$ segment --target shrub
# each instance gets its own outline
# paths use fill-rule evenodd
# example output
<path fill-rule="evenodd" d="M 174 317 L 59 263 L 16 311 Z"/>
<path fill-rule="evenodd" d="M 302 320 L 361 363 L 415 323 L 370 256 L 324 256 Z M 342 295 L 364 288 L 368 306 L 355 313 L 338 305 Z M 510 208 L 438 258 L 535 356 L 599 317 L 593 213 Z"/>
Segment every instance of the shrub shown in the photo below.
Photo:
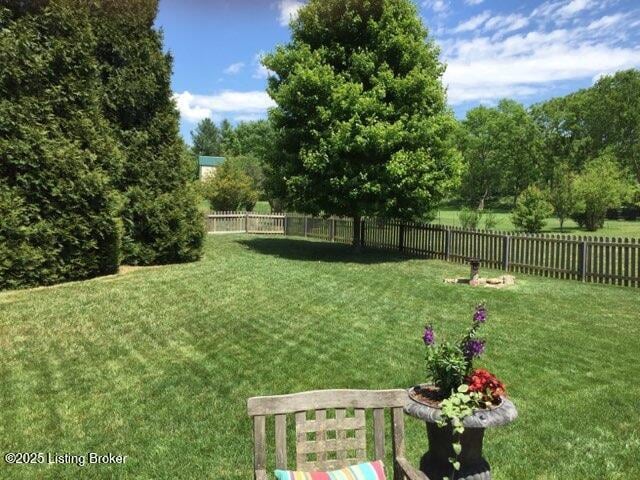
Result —
<path fill-rule="evenodd" d="M 549 191 L 549 200 L 559 221 L 561 231 L 563 230 L 564 222 L 571 214 L 575 209 L 577 200 L 576 189 L 576 176 L 567 165 L 560 165 L 553 171 L 553 177 Z"/>
<path fill-rule="evenodd" d="M 594 231 L 604 226 L 607 210 L 621 207 L 624 201 L 630 198 L 632 191 L 632 187 L 624 172 L 620 168 L 614 158 L 608 151 L 604 154 L 588 163 L 581 174 L 576 178 L 576 195 L 577 201 L 572 217 L 581 227 Z"/>
<path fill-rule="evenodd" d="M 512 221 L 515 226 L 527 232 L 532 233 L 539 232 L 545 225 L 545 219 L 549 217 L 553 212 L 553 208 L 546 198 L 545 194 L 537 186 L 530 186 L 521 193 L 518 198 L 514 209 L 512 213 Z"/>
<path fill-rule="evenodd" d="M 128 192 L 127 199 L 130 203 L 127 207 L 132 223 L 125 233 L 122 247 L 127 251 L 132 264 L 161 264 L 199 260 L 204 236 L 204 220 L 197 207 L 197 195 L 193 187 L 188 186 L 181 190 L 163 193 L 151 198 L 142 188 L 133 188 Z"/>
<path fill-rule="evenodd" d="M 215 175 L 209 177 L 203 181 L 202 189 L 204 197 L 209 201 L 213 210 L 231 211 L 240 209 L 250 211 L 253 209 L 258 199 L 258 194 L 254 188 L 252 179 L 234 164 L 225 161 L 217 170 Z"/>
<path fill-rule="evenodd" d="M 109 177 L 121 167 L 121 157 L 101 110 L 100 82 L 94 55 L 96 46 L 85 3 L 69 0 L 60 0 L 28 9 L 25 2 L 12 2 L 10 8 L 0 7 L 0 159 L 0 289 L 50 284 L 67 280 L 77 280 L 117 271 L 120 258 L 121 225 L 119 217 L 120 199 Z"/>
<path fill-rule="evenodd" d="M 480 223 L 481 218 L 482 214 L 481 211 L 465 207 L 460 211 L 458 215 L 460 223 L 463 229 L 477 229 Z"/>
<path fill-rule="evenodd" d="M 95 3 L 92 19 L 98 45 L 96 50 L 104 94 L 103 109 L 115 133 L 125 157 L 123 169 L 114 176 L 114 183 L 126 198 L 122 214 L 125 231 L 123 247 L 123 261 L 132 264 L 152 264 L 181 262 L 199 258 L 197 251 L 202 242 L 202 217 L 197 211 L 197 197 L 192 194 L 190 184 L 194 176 L 194 158 L 188 154 L 179 132 L 179 114 L 176 108 L 170 83 L 171 77 L 172 57 L 163 51 L 162 33 L 153 26 L 158 6 L 157 0 L 145 0 L 133 2 L 126 0 L 109 0 Z"/>
<path fill-rule="evenodd" d="M 498 222 L 497 218 L 493 212 L 489 211 L 488 212 L 484 214 L 484 221 L 485 229 L 490 230 L 492 230 L 496 228 Z"/>
<path fill-rule="evenodd" d="M 239 169 L 249 177 L 252 181 L 252 187 L 256 192 L 259 199 L 265 199 L 264 186 L 265 179 L 264 170 L 260 161 L 256 157 L 250 156 L 238 156 L 236 157 L 230 157 L 225 160 Z"/>

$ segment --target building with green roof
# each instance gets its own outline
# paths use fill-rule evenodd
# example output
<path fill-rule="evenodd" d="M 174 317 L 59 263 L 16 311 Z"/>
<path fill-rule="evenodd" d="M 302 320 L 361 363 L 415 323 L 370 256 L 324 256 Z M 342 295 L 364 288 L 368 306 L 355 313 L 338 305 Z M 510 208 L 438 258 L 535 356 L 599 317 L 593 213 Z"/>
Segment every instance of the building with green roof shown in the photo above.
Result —
<path fill-rule="evenodd" d="M 198 165 L 198 169 L 199 177 L 201 180 L 205 178 L 210 175 L 213 175 L 219 166 L 223 163 L 225 159 L 224 157 L 206 156 L 199 156 Z"/>

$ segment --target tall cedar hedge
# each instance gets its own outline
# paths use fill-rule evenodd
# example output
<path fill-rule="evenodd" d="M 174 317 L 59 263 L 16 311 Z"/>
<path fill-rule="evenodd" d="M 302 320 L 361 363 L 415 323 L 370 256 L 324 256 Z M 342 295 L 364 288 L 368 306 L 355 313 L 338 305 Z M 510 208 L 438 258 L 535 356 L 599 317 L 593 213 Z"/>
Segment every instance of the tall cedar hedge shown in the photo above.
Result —
<path fill-rule="evenodd" d="M 0 289 L 23 287 L 91 277 L 116 272 L 120 261 L 142 264 L 188 261 L 198 259 L 204 232 L 195 197 L 188 181 L 192 172 L 178 130 L 178 115 L 170 95 L 171 58 L 162 53 L 162 37 L 152 26 L 158 6 L 156 0 L 119 1 L 45 0 L 32 1 L 0 0 Z"/>
<path fill-rule="evenodd" d="M 0 289 L 47 284 L 111 273 L 117 270 L 120 258 L 121 222 L 119 218 L 119 197 L 110 180 L 121 169 L 121 156 L 101 113 L 100 81 L 94 53 L 96 44 L 90 25 L 88 13 L 81 3 L 59 0 L 45 7 L 45 2 L 3 1 L 0 5 Z"/>
<path fill-rule="evenodd" d="M 102 0 L 94 16 L 94 28 L 98 41 L 97 55 L 104 87 L 104 112 L 117 135 L 126 160 L 121 173 L 116 179 L 116 186 L 124 195 L 123 219 L 124 225 L 123 250 L 124 262 L 132 264 L 152 264 L 191 261 L 199 259 L 204 233 L 202 219 L 197 207 L 197 197 L 190 184 L 193 174 L 193 164 L 179 134 L 179 115 L 174 104 L 170 85 L 172 62 L 171 56 L 162 52 L 162 34 L 152 26 L 158 9 L 158 0 Z"/>

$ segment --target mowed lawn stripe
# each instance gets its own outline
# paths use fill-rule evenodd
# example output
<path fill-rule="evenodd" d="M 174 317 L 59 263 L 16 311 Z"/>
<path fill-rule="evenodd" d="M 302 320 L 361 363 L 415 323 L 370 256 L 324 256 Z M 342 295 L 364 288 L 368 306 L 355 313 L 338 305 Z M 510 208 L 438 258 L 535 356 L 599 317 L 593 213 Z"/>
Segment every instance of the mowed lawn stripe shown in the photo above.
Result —
<path fill-rule="evenodd" d="M 194 264 L 139 269 L 122 275 L 40 289 L 0 293 L 0 443 L 3 451 L 37 451 L 80 454 L 89 451 L 129 455 L 127 464 L 114 466 L 34 465 L 0 465 L 0 478 L 177 478 L 246 479 L 251 477 L 251 424 L 246 415 L 246 399 L 252 395 L 284 393 L 319 388 L 388 388 L 409 386 L 424 380 L 424 351 L 419 339 L 424 323 L 434 323 L 440 335 L 452 335 L 466 326 L 475 303 L 485 298 L 491 311 L 484 333 L 488 339 L 488 354 L 479 363 L 499 374 L 522 415 L 513 425 L 487 433 L 486 452 L 496 479 L 639 478 L 640 389 L 635 381 L 640 299 L 637 289 L 519 276 L 515 287 L 503 291 L 442 284 L 442 278 L 469 274 L 467 266 L 435 261 L 405 258 L 385 252 L 352 253 L 348 246 L 292 238 L 233 235 L 208 237 L 203 261 Z M 408 455 L 417 463 L 426 446 L 424 425 L 407 418 Z"/>

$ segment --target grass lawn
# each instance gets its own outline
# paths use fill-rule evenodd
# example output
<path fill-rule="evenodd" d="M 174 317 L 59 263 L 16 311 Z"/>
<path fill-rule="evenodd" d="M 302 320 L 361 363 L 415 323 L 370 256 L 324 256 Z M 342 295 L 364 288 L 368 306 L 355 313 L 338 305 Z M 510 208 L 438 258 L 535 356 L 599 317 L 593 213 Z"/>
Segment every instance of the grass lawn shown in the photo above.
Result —
<path fill-rule="evenodd" d="M 549 218 L 543 231 L 545 233 L 580 235 L 640 238 L 640 221 L 606 220 L 603 228 L 595 232 L 590 232 L 582 229 L 573 221 L 569 219 L 565 221 L 563 231 L 561 232 L 559 222 L 557 218 Z M 433 223 L 445 225 L 460 226 L 459 215 L 460 210 L 450 209 L 440 209 Z M 511 221 L 511 214 L 504 212 L 495 212 L 496 225 L 495 230 L 508 231 L 514 231 L 516 229 Z M 482 219 L 479 228 L 485 228 L 484 219 Z"/>
<path fill-rule="evenodd" d="M 111 453 L 129 456 L 124 466 L 0 465 L 1 479 L 120 478 L 153 479 L 251 479 L 252 428 L 246 413 L 247 397 L 323 388 L 404 388 L 424 380 L 422 326 L 433 322 L 439 335 L 461 332 L 468 324 L 475 303 L 486 298 L 491 313 L 484 331 L 489 340 L 487 356 L 478 363 L 502 377 L 521 415 L 511 426 L 488 431 L 484 448 L 496 480 L 623 479 L 640 478 L 640 386 L 637 381 L 640 295 L 635 289 L 522 276 L 511 290 L 476 289 L 442 283 L 443 277 L 468 274 L 466 266 L 369 252 L 357 256 L 346 246 L 281 237 L 208 236 L 204 260 L 194 264 L 134 270 L 121 275 L 55 287 L 0 293 L 0 444 L 2 452 Z M 416 463 L 426 447 L 425 425 L 407 417 L 408 456 Z"/>

